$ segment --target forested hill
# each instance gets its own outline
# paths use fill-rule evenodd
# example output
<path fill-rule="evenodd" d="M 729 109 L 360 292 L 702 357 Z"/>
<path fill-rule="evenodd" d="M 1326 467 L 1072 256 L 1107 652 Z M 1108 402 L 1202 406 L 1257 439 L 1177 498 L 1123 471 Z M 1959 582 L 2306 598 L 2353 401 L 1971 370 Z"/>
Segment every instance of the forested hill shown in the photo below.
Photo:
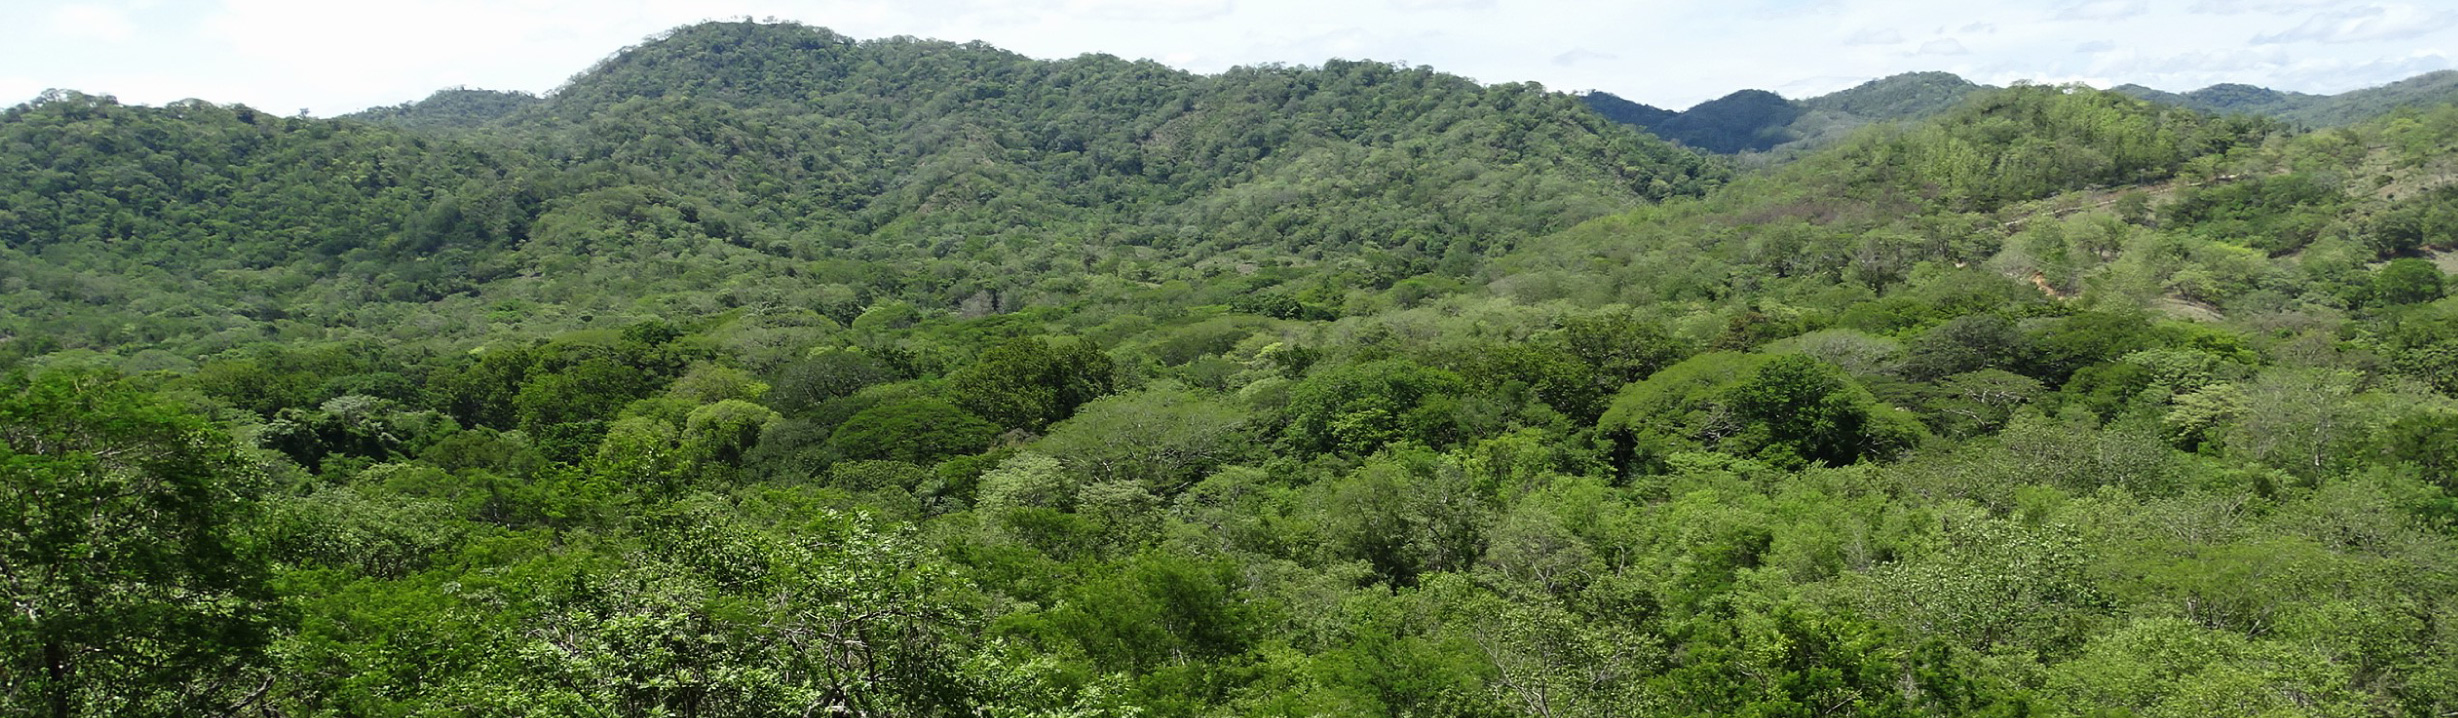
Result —
<path fill-rule="evenodd" d="M 896 716 L 900 717 L 1529 716 L 2444 717 L 2458 713 L 2458 306 L 2445 271 L 2458 247 L 2458 106 L 2410 109 L 2324 132 L 2069 86 L 1981 90 L 1923 119 L 1853 128 L 1783 164 L 1741 173 L 1598 116 L 1574 97 L 1367 62 L 1196 75 L 1099 56 L 1040 62 L 975 44 L 849 39 L 806 26 L 721 23 L 684 28 L 622 52 L 542 99 L 466 90 L 349 119 L 314 120 L 194 101 L 150 109 L 64 92 L 0 113 L 0 665 L 0 716 Z M 1929 111 L 1940 77 L 1805 111 Z"/>
<path fill-rule="evenodd" d="M 2235 83 L 2215 85 L 2180 94 L 2130 84 L 2112 88 L 2117 92 L 2214 113 L 2238 113 L 2262 115 L 2314 127 L 2338 127 L 2374 118 L 2399 108 L 2427 108 L 2458 101 L 2458 71 L 2447 70 L 2429 73 L 2376 87 L 2354 90 L 2334 95 L 2320 95 L 2281 91 Z"/>
<path fill-rule="evenodd" d="M 1744 90 L 1676 112 L 1637 103 L 1601 91 L 1582 95 L 1590 107 L 1614 120 L 1631 124 L 1694 148 L 1717 153 L 1763 152 L 1782 146 L 1802 146 L 1830 140 L 1866 124 L 1921 119 L 1943 112 L 1973 93 L 1987 89 L 1946 72 L 1916 72 L 1882 78 L 1826 95 L 1795 101 L 1763 90 Z"/>
<path fill-rule="evenodd" d="M 419 101 L 392 106 L 372 108 L 345 116 L 349 119 L 389 124 L 416 129 L 472 129 L 504 117 L 541 100 L 527 93 L 494 91 L 461 87 L 441 90 Z"/>
<path fill-rule="evenodd" d="M 1725 154 L 1782 150 L 1788 156 L 1836 140 L 1866 124 L 1924 119 L 1950 109 L 1970 95 L 1989 89 L 1945 72 L 1913 72 L 1878 79 L 1842 91 L 1800 100 L 1789 100 L 1765 91 L 1747 89 L 1679 111 L 1652 107 L 1601 91 L 1581 96 L 1598 113 L 1703 151 Z M 2458 71 L 2437 71 L 2380 86 L 2326 96 L 2274 90 L 2239 84 L 2222 84 L 2180 94 L 2129 84 L 2112 87 L 2113 92 L 2210 113 L 2258 115 L 2310 127 L 2339 127 L 2375 118 L 2401 108 L 2427 108 L 2458 101 Z"/>
<path fill-rule="evenodd" d="M 1574 98 L 1525 85 L 1484 86 L 1426 69 L 1340 61 L 1317 68 L 1250 68 L 1207 77 L 1101 56 L 1041 62 L 984 46 L 902 39 L 856 42 L 821 29 L 789 24 L 716 23 L 682 28 L 592 67 L 545 101 L 465 90 L 341 121 L 293 118 L 195 102 L 146 109 L 70 93 L 0 113 L 0 241 L 13 279 L 29 289 L 3 304 L 12 333 L 40 339 L 4 345 L 16 355 L 141 342 L 188 354 L 306 326 L 472 339 L 492 331 L 481 307 L 547 302 L 557 310 L 515 315 L 540 331 L 641 316 L 640 298 L 677 296 L 785 303 L 849 322 L 866 306 L 897 299 L 931 310 L 1012 311 L 1082 293 L 1048 268 L 1065 265 L 1145 282 L 1167 266 L 1290 267 L 1336 258 L 1382 262 L 1407 277 L 1446 261 L 1452 277 L 1522 240 L 1656 198 L 1700 194 L 1726 176 L 1717 164 L 1585 111 Z M 176 319 L 140 307 L 184 304 Z"/>

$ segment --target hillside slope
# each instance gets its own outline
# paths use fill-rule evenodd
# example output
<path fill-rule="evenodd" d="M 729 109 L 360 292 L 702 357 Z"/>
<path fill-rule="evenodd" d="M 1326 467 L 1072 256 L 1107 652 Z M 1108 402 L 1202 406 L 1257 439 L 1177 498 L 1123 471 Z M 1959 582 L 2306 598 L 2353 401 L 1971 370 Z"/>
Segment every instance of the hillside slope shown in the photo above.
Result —
<path fill-rule="evenodd" d="M 1876 79 L 1836 93 L 1795 101 L 1761 90 L 1744 90 L 1676 112 L 1633 102 L 1607 93 L 1593 92 L 1582 96 L 1590 107 L 1612 119 L 1641 127 L 1652 133 L 1704 151 L 1727 154 L 1813 147 L 1868 124 L 1923 119 L 1944 111 L 1984 88 L 1946 72 L 1917 72 Z"/>
<path fill-rule="evenodd" d="M 2428 108 L 2458 101 L 2458 70 L 2442 70 L 2379 86 L 2330 95 L 2285 92 L 2241 84 L 2220 84 L 2180 94 L 2129 84 L 2111 89 L 2125 94 L 2209 112 L 2255 114 L 2313 127 L 2338 127 L 2371 119 L 2401 108 Z"/>
<path fill-rule="evenodd" d="M 524 93 L 465 88 L 443 89 L 419 101 L 369 109 L 343 116 L 347 119 L 398 126 L 411 129 L 460 130 L 472 129 L 508 116 L 522 109 L 541 102 L 540 98 Z"/>
<path fill-rule="evenodd" d="M 293 320 L 381 333 L 412 322 L 424 336 L 470 341 L 494 331 L 475 307 L 544 302 L 559 308 L 519 322 L 564 328 L 636 314 L 638 297 L 682 296 L 814 306 L 845 323 L 873 302 L 903 300 L 931 310 L 1012 311 L 1076 294 L 1084 276 L 1044 286 L 1053 266 L 1139 283 L 1191 266 L 1278 266 L 1369 256 L 1403 267 L 1471 267 L 1487 253 L 1637 203 L 1706 191 L 1725 175 L 1718 165 L 1585 111 L 1573 97 L 1373 63 L 1250 69 L 1206 77 L 1097 55 L 1048 63 L 983 46 L 900 39 L 856 42 L 818 28 L 721 22 L 684 28 L 616 55 L 542 101 L 466 90 L 360 119 L 284 118 L 201 102 L 146 109 L 78 95 L 53 96 L 0 114 L 0 244 L 33 293 L 8 306 L 19 332 L 44 336 L 44 346 L 10 345 L 17 353 L 158 343 L 210 352 L 209 335 L 266 331 Z M 137 308 L 177 302 L 198 307 L 174 320 Z"/>
<path fill-rule="evenodd" d="M 1636 126 L 1689 147 L 1720 154 L 1780 152 L 1788 156 L 1829 143 L 1864 125 L 1922 119 L 1944 112 L 1971 95 L 1989 88 L 1945 72 L 1912 72 L 1886 77 L 1822 96 L 1791 101 L 1763 91 L 1745 90 L 1680 111 L 1661 109 L 1598 91 L 1581 96 L 1591 108 L 1614 120 Z M 2274 90 L 2242 84 L 2222 84 L 2180 94 L 2127 83 L 2110 90 L 2142 99 L 2218 114 L 2250 114 L 2310 127 L 2338 127 L 2376 118 L 2402 108 L 2427 108 L 2458 101 L 2458 71 L 2436 71 L 2381 86 L 2325 96 Z"/>

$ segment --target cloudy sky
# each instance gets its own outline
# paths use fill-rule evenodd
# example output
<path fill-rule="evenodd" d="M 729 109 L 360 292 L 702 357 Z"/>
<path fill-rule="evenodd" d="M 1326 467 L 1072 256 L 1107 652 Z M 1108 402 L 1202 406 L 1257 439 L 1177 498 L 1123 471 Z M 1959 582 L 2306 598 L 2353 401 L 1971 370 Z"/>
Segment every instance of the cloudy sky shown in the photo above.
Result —
<path fill-rule="evenodd" d="M 1155 60 L 1200 72 L 1265 62 L 1313 64 L 1329 58 L 1405 61 L 1492 82 L 1534 80 L 1556 90 L 1601 90 L 1676 109 L 1746 87 L 1806 97 L 1907 70 L 1947 70 L 1994 85 L 2014 81 L 2136 83 L 2180 91 L 2226 81 L 2329 94 L 2457 66 L 2458 0 L 1436 0 L 416 0 L 6 0 L 0 3 L 0 105 L 15 104 L 53 87 L 117 95 L 124 101 L 155 104 L 191 97 L 323 116 L 411 100 L 451 85 L 544 92 L 609 53 L 664 28 L 711 18 L 786 18 L 864 38 L 897 35 L 983 41 L 1040 58 L 1099 52 Z"/>

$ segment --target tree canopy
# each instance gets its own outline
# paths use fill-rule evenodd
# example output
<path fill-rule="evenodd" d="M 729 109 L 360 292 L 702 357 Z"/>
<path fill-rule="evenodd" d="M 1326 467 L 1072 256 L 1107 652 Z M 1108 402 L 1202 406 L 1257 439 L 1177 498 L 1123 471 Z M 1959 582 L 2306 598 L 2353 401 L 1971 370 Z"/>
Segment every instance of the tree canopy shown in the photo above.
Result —
<path fill-rule="evenodd" d="M 8 715 L 1037 716 L 2187 716 L 2450 716 L 2458 700 L 2458 299 L 2449 295 L 2458 107 L 2412 108 L 2322 132 L 2070 86 L 1976 87 L 1915 75 L 1784 107 L 1747 95 L 1708 130 L 1757 139 L 1740 110 L 1790 112 L 1820 139 L 1733 161 L 1699 154 L 1606 119 L 1581 97 L 1374 61 L 1192 73 L 1100 55 L 1041 61 L 976 43 L 854 38 L 786 22 L 682 27 L 616 53 L 543 98 L 463 89 L 342 119 L 283 117 L 200 101 L 146 108 L 64 91 L 0 112 L 0 708 Z"/>

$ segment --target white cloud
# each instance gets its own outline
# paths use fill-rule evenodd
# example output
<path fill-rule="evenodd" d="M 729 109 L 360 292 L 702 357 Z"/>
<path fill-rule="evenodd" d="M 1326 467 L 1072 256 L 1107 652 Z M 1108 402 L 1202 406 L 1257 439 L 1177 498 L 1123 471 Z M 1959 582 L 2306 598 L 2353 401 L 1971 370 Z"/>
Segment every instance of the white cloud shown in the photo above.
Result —
<path fill-rule="evenodd" d="M 2089 71 L 2094 75 L 2174 91 L 2187 91 L 2222 83 L 2243 83 L 2299 92 L 2331 94 L 2369 87 L 2433 71 L 2458 67 L 2449 56 L 2436 51 L 2422 51 L 2400 56 L 2358 59 L 2319 57 L 2271 46 L 2147 55 L 2124 50 L 2097 55 Z"/>
<path fill-rule="evenodd" d="M 2458 62 L 2437 52 L 2426 52 L 2413 55 L 2350 63 L 2317 63 L 2293 67 L 2281 73 L 2281 83 L 2310 92 L 2335 93 L 2376 86 L 2430 72 L 2458 68 Z"/>
<path fill-rule="evenodd" d="M 1236 5 L 1230 0 L 1064 0 L 1063 10 L 1068 13 L 1110 19 L 1137 21 L 1190 21 L 1216 18 L 1230 13 Z"/>
<path fill-rule="evenodd" d="M 2228 15 L 2249 13 L 2286 14 L 2308 11 L 2314 8 L 2342 4 L 2347 0 L 2201 0 L 2188 8 L 2191 13 Z"/>
<path fill-rule="evenodd" d="M 1791 98 L 1805 98 L 1814 97 L 1850 88 L 1877 78 L 1869 76 L 1834 75 L 1810 77 L 1798 79 L 1776 85 L 1769 89 L 1784 97 Z"/>
<path fill-rule="evenodd" d="M 2432 10 L 2458 10 L 2458 0 L 1754 0 L 1711 4 L 1655 0 L 1602 3 L 1586 0 L 1405 0 L 727 0 L 513 0 L 0 0 L 0 74 L 0 92 L 29 96 L 45 87 L 74 88 L 152 105 L 191 96 L 285 112 L 307 105 L 323 115 L 412 100 L 452 84 L 545 92 L 612 52 L 659 31 L 715 16 L 786 17 L 863 39 L 901 35 L 987 43 L 1037 58 L 1099 52 L 1210 73 L 1241 63 L 1318 64 L 1329 58 L 1411 61 L 1487 82 L 1538 81 L 1549 87 L 1598 89 L 1663 107 L 1688 106 L 1744 88 L 1776 89 L 1799 97 L 1901 72 L 1944 69 L 1977 81 L 2101 79 L 2183 89 L 2224 81 L 2312 92 L 2375 84 L 2446 66 L 2445 51 L 2458 37 Z M 1669 63 L 1708 55 L 1721 59 L 1677 73 L 1662 72 Z M 66 22 L 116 8 L 128 23 Z M 99 41 L 125 29 L 123 42 Z"/>
<path fill-rule="evenodd" d="M 1443 10 L 1485 10 L 1494 8 L 1496 4 L 1495 0 L 1388 0 L 1390 6 L 1398 10 L 1412 12 Z"/>
<path fill-rule="evenodd" d="M 2458 11 L 2425 9 L 2410 5 L 2373 5 L 2347 8 L 2315 14 L 2297 27 L 2278 33 L 2259 35 L 2252 40 L 2256 44 L 2271 44 L 2301 42 L 2343 43 L 2407 39 L 2423 36 L 2458 24 Z"/>
<path fill-rule="evenodd" d="M 2065 4 L 2055 17 L 2062 20 L 2108 21 L 2125 19 L 2145 14 L 2150 8 L 2146 0 L 2084 0 Z"/>
<path fill-rule="evenodd" d="M 45 89 L 39 82 L 22 76 L 0 76 L 0 108 L 11 107 L 32 100 Z"/>
<path fill-rule="evenodd" d="M 1960 42 L 1952 38 L 1943 38 L 1923 43 L 1915 54 L 1930 56 L 1949 56 L 1970 54 L 1969 50 Z"/>
<path fill-rule="evenodd" d="M 1619 59 L 1617 55 L 1592 51 L 1584 49 L 1576 49 L 1554 56 L 1550 61 L 1556 66 L 1569 66 L 1591 61 Z"/>
<path fill-rule="evenodd" d="M 126 41 L 135 34 L 136 27 L 124 10 L 106 5 L 78 3 L 58 6 L 47 17 L 50 31 L 69 38 L 116 43 Z"/>

